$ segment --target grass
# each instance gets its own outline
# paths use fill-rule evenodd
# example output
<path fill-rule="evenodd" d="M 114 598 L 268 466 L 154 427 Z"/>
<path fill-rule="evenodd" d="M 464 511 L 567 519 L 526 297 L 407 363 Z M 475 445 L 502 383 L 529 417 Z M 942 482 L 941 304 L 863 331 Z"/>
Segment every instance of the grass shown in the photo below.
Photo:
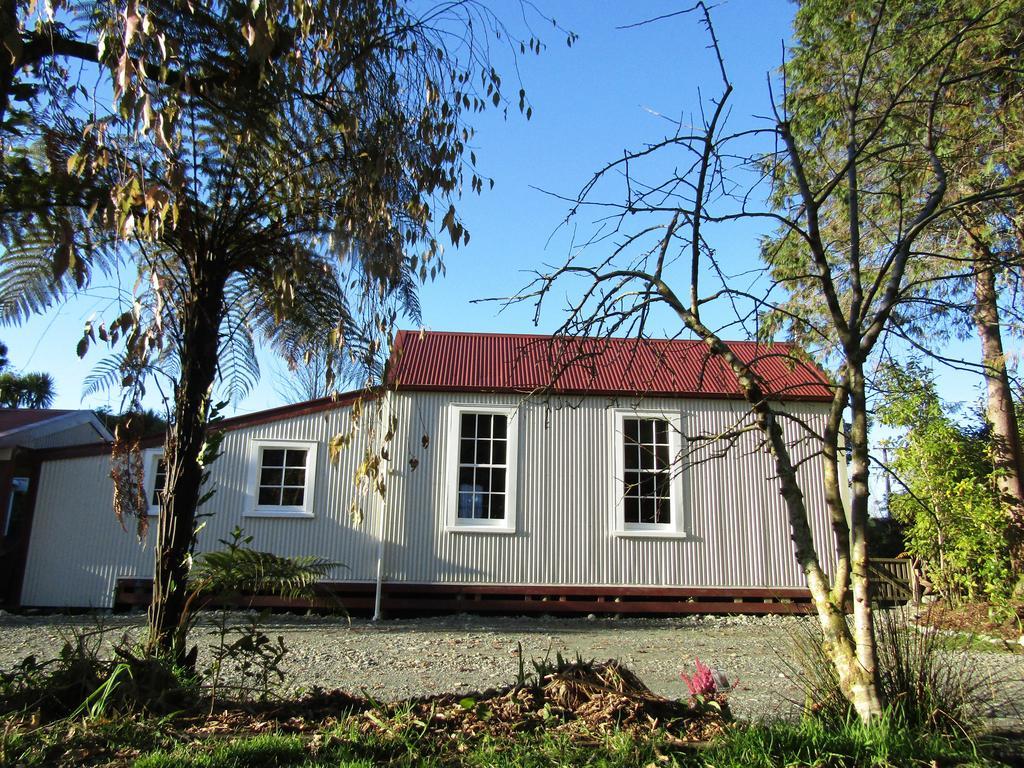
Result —
<path fill-rule="evenodd" d="M 1001 763 L 997 755 L 1008 751 L 1008 745 L 938 735 L 933 732 L 906 728 L 889 719 L 867 728 L 854 721 L 839 728 L 811 720 L 731 726 L 721 738 L 701 749 L 685 748 L 657 729 L 640 737 L 623 732 L 572 734 L 540 731 L 518 734 L 512 738 L 420 738 L 408 729 L 385 733 L 361 729 L 352 721 L 304 734 L 271 733 L 254 735 L 238 732 L 221 737 L 168 730 L 169 722 L 140 717 L 109 721 L 81 722 L 15 731 L 0 721 L 0 766 L 66 765 L 159 768 L 365 768 L 370 766 L 492 768 L 559 766 L 588 766 L 594 768 L 647 768 L 652 765 L 685 768 L 755 768 L 781 766 L 835 768 L 926 766 L 1023 766 L 1021 752 Z"/>
<path fill-rule="evenodd" d="M 817 768 L 858 768 L 863 765 L 884 768 L 903 766 L 995 766 L 1007 765 L 995 756 L 994 744 L 944 736 L 931 731 L 905 728 L 889 718 L 867 728 L 855 720 L 837 728 L 809 718 L 797 724 L 769 723 L 734 729 L 703 756 L 703 765 L 720 767 L 769 768 L 776 766 L 813 766 Z"/>
<path fill-rule="evenodd" d="M 439 767 L 456 764 L 470 768 L 497 768 L 503 766 L 591 766 L 595 768 L 627 768 L 633 766 L 647 766 L 660 758 L 656 739 L 640 742 L 624 734 L 613 734 L 594 744 L 581 743 L 562 735 L 526 735 L 510 742 L 487 739 L 466 747 L 458 756 L 437 753 L 432 746 L 402 751 L 391 751 L 392 745 L 355 740 L 351 741 L 336 740 L 312 748 L 310 740 L 296 736 L 279 734 L 257 736 L 228 743 L 188 745 L 151 753 L 134 762 L 135 768 L 297 768 L 316 768 L 330 766 L 337 768 L 360 768 L 378 765 Z"/>

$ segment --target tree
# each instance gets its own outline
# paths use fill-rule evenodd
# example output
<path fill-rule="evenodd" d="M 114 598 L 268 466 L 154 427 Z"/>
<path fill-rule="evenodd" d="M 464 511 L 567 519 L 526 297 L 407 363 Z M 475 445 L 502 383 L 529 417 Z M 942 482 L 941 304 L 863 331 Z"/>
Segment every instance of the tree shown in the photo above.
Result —
<path fill-rule="evenodd" d="M 933 113 L 936 150 L 942 158 L 949 215 L 932 223 L 920 236 L 897 300 L 898 307 L 887 330 L 889 354 L 900 354 L 899 347 L 929 354 L 955 367 L 968 368 L 965 362 L 944 356 L 945 343 L 951 335 L 965 336 L 972 329 L 981 346 L 979 373 L 985 378 L 992 453 L 1003 503 L 1015 524 L 1010 529 L 1018 572 L 1024 561 L 1024 468 L 1002 335 L 1003 329 L 1019 323 L 1020 313 L 1013 299 L 1001 300 L 999 285 L 1007 286 L 1006 296 L 1015 295 L 1024 265 L 1024 229 L 1020 227 L 1023 198 L 1019 193 L 988 197 L 984 190 L 1019 185 L 1024 136 L 1022 129 L 1024 77 L 1017 66 L 1024 41 L 1017 23 L 1024 11 L 1020 0 L 992 3 L 969 0 L 937 0 L 933 3 L 889 2 L 879 11 L 892 26 L 915 32 L 878 40 L 890 82 L 916 81 L 906 92 L 907 104 L 927 105 L 930 94 L 941 90 L 943 105 Z M 815 44 L 801 48 L 785 68 L 790 101 L 813 118 L 794 125 L 800 144 L 818 146 L 819 160 L 835 168 L 843 165 L 846 147 L 819 143 L 819 124 L 830 120 L 835 101 L 822 95 L 842 92 L 845 75 L 877 30 L 863 21 L 874 10 L 869 6 L 848 13 L 835 2 L 804 2 L 796 17 L 799 37 Z M 862 181 L 860 205 L 869 224 L 858 229 L 859 249 L 885 251 L 902 217 L 933 173 L 927 148 L 920 142 L 903 142 L 903 123 L 878 141 L 889 149 L 878 157 L 876 178 Z M 764 249 L 775 276 L 793 296 L 768 328 L 786 325 L 795 337 L 829 352 L 838 341 L 823 330 L 828 316 L 803 245 L 783 227 Z M 841 247 L 851 247 L 851 230 L 842 200 L 822 212 L 828 238 Z M 918 69 L 958 20 L 972 28 L 939 66 L 924 72 Z M 883 111 L 889 94 L 866 88 L 861 96 L 868 110 Z M 782 185 L 778 195 L 793 194 L 793 187 Z"/>
<path fill-rule="evenodd" d="M 901 430 L 903 434 L 894 442 L 891 467 L 897 487 L 889 502 L 890 514 L 905 525 L 907 552 L 919 559 L 931 584 L 950 601 L 985 599 L 1004 608 L 1012 590 L 1009 528 L 1011 523 L 994 482 L 994 464 L 988 448 L 990 438 L 981 413 L 962 427 L 950 416 L 949 407 L 938 398 L 933 374 L 913 359 L 903 369 L 888 365 L 884 371 L 885 393 L 877 413 L 881 423 Z"/>
<path fill-rule="evenodd" d="M 868 514 L 869 480 L 867 366 L 873 352 L 890 325 L 909 278 L 908 267 L 923 236 L 970 205 L 1020 193 L 1018 182 L 988 180 L 975 193 L 950 197 L 946 157 L 936 127 L 951 98 L 945 74 L 960 48 L 983 31 L 987 16 L 929 19 L 930 8 L 910 16 L 889 12 L 886 3 L 816 3 L 816 12 L 846 20 L 844 35 L 816 24 L 812 13 L 799 14 L 793 61 L 824 59 L 837 62 L 828 72 L 835 81 L 810 106 L 784 87 L 769 127 L 729 134 L 724 127 L 732 88 L 706 8 L 699 4 L 722 80 L 722 93 L 695 122 L 679 122 L 673 133 L 600 168 L 576 196 L 570 217 L 591 205 L 602 211 L 604 229 L 557 269 L 543 275 L 517 298 L 536 302 L 538 314 L 557 283 L 567 280 L 574 288 L 562 334 L 644 334 L 653 317 L 664 311 L 729 367 L 749 405 L 748 417 L 737 429 L 757 428 L 773 461 L 786 507 L 796 558 L 807 581 L 821 627 L 825 653 L 835 667 L 842 692 L 865 723 L 881 715 L 885 705 L 878 678 L 868 566 Z M 778 224 L 800 248 L 799 274 L 818 296 L 819 339 L 831 344 L 834 397 L 823 433 L 810 434 L 786 415 L 784 393 L 772 392 L 760 374 L 758 362 L 744 362 L 724 340 L 723 330 L 759 323 L 769 310 L 781 310 L 777 282 L 751 290 L 729 276 L 732 265 L 717 256 L 707 228 L 741 218 L 757 218 Z M 809 438 L 819 445 L 825 468 L 825 495 L 833 529 L 835 568 L 830 576 L 813 541 L 792 445 Z M 862 247 L 861 232 L 875 226 L 866 203 L 893 184 L 913 184 L 914 194 L 903 195 L 900 225 Z M 917 60 L 898 75 L 889 51 L 916 21 L 928 21 L 931 33 Z M 849 510 L 840 484 L 841 436 L 846 412 L 850 420 L 851 485 Z M 849 235 L 842 242 L 830 239 L 830 217 L 840 210 Z M 768 211 L 756 208 L 765 181 L 781 191 Z M 906 146 L 928 161 L 924 169 L 912 166 L 898 174 Z M 600 196 L 612 179 L 625 178 L 625 200 Z M 738 178 L 753 168 L 766 174 L 747 187 Z M 591 258 L 590 252 L 613 240 L 608 252 Z M 748 149 L 760 139 L 777 151 Z M 846 622 L 845 607 L 852 599 L 853 627 Z M 810 319 L 790 309 L 800 323 Z M 727 309 L 727 320 L 714 322 Z"/>
<path fill-rule="evenodd" d="M 373 360 L 403 310 L 415 312 L 416 284 L 441 272 L 441 234 L 457 247 L 469 239 L 453 203 L 467 181 L 475 192 L 484 187 L 467 144 L 472 134 L 467 115 L 506 102 L 501 80 L 474 34 L 506 36 L 496 18 L 476 3 L 443 4 L 415 14 L 394 0 L 368 0 L 343 5 L 317 0 L 289 4 L 227 2 L 197 7 L 170 2 L 129 3 L 116 13 L 88 5 L 100 34 L 96 55 L 111 79 L 117 109 L 110 116 L 92 115 L 54 137 L 44 173 L 63 174 L 90 191 L 91 207 L 67 217 L 75 246 L 23 237 L 12 242 L 12 263 L 25 265 L 15 276 L 43 301 L 94 273 L 92 258 L 137 270 L 139 291 L 110 322 L 87 326 L 78 354 L 98 342 L 123 343 L 121 372 L 136 411 L 155 357 L 173 359 L 173 406 L 164 454 L 167 481 L 160 502 L 153 600 L 150 611 L 150 649 L 189 662 L 183 612 L 206 461 L 210 460 L 207 429 L 216 405 L 211 390 L 232 360 L 243 380 L 254 378 L 252 338 L 260 335 L 287 352 L 331 329 L 329 343 L 351 356 Z M 142 515 L 143 500 L 126 493 L 120 511 Z M 36 308 L 30 301 L 15 307 L 14 314 Z M 131 467 L 130 451 L 114 451 Z M 529 109 L 520 89 L 519 108 Z"/>
<path fill-rule="evenodd" d="M 7 347 L 0 341 L 0 407 L 42 409 L 48 408 L 53 402 L 55 395 L 54 381 L 50 375 L 45 373 L 34 373 L 18 374 L 8 370 Z"/>

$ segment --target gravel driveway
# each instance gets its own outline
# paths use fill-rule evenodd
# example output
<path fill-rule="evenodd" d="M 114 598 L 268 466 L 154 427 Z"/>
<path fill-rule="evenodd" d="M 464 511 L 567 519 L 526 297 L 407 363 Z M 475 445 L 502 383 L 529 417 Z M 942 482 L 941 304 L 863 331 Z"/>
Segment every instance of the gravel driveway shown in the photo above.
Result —
<path fill-rule="evenodd" d="M 453 616 L 389 620 L 376 623 L 332 617 L 277 615 L 270 617 L 264 629 L 273 639 L 281 635 L 290 651 L 285 664 L 290 684 L 299 689 L 315 686 L 365 693 L 383 701 L 447 692 L 468 692 L 514 683 L 519 663 L 519 644 L 529 673 L 531 660 L 557 655 L 602 660 L 614 658 L 626 664 L 655 692 L 672 698 L 688 695 L 678 672 L 691 669 L 696 657 L 740 683 L 730 702 L 736 716 L 750 719 L 795 713 L 800 694 L 787 677 L 787 661 L 792 659 L 793 638 L 806 630 L 806 618 L 773 616 L 699 617 L 640 619 L 611 619 Z M 140 634 L 145 622 L 143 615 L 61 616 L 25 616 L 0 613 L 0 669 L 8 669 L 30 653 L 42 659 L 55 654 L 73 631 L 105 626 L 106 642 Z M 971 652 L 971 663 L 981 674 L 1003 680 L 1001 693 L 992 695 L 999 726 L 1022 726 L 1013 702 L 1024 701 L 1024 654 Z M 193 637 L 205 651 L 209 626 L 201 624 Z"/>

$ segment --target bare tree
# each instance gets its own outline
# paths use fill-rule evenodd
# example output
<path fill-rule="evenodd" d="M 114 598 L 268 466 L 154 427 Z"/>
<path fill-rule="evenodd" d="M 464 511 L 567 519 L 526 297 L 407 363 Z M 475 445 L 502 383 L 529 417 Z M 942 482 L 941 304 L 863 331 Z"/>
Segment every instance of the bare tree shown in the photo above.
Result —
<path fill-rule="evenodd" d="M 898 33 L 882 3 L 861 3 L 873 12 L 858 19 L 871 30 L 855 53 L 856 65 L 840 73 L 843 86 L 822 96 L 831 101 L 831 122 L 820 125 L 820 138 L 844 149 L 838 165 L 821 162 L 816 147 L 799 141 L 795 122 L 808 118 L 784 91 L 766 128 L 730 133 L 725 129 L 732 87 L 706 5 L 701 2 L 684 13 L 698 11 L 707 29 L 721 80 L 721 94 L 691 127 L 679 120 L 672 134 L 599 169 L 572 200 L 570 219 L 586 208 L 603 212 L 602 227 L 560 266 L 541 275 L 513 301 L 534 301 L 538 315 L 559 286 L 572 289 L 560 334 L 597 336 L 626 333 L 642 337 L 664 310 L 728 366 L 749 406 L 749 413 L 774 464 L 785 505 L 796 558 L 807 581 L 823 634 L 823 648 L 835 667 L 842 691 L 865 723 L 880 715 L 886 704 L 879 686 L 868 570 L 868 412 L 865 369 L 907 287 L 907 266 L 922 235 L 966 206 L 1019 191 L 1013 184 L 993 185 L 951 200 L 947 193 L 947 172 L 934 125 L 946 104 L 948 67 L 958 48 L 985 23 L 985 15 L 948 21 L 904 79 L 892 81 L 885 56 L 885 39 Z M 795 428 L 784 407 L 785 393 L 775 392 L 759 373 L 757 361 L 743 360 L 726 341 L 725 333 L 752 332 L 763 313 L 779 310 L 779 285 L 731 277 L 709 240 L 708 227 L 742 219 L 760 219 L 789 231 L 805 256 L 806 274 L 826 306 L 820 341 L 832 347 L 834 395 L 824 431 L 817 438 L 825 468 L 824 492 L 834 535 L 832 576 L 812 537 L 805 496 L 820 489 L 802 487 L 793 449 Z M 867 196 L 885 192 L 903 144 L 912 143 L 928 161 L 924 174 L 916 167 L 917 194 L 902 196 L 905 208 L 898 227 L 863 250 L 860 245 Z M 849 509 L 839 477 L 844 414 L 850 419 L 851 483 Z M 826 211 L 842 208 L 850 230 L 841 250 L 827 235 Z M 755 208 L 767 182 L 783 184 L 792 186 L 773 207 Z M 625 182 L 625 199 L 599 197 L 615 181 Z M 751 143 L 775 141 L 775 151 L 751 150 Z M 751 171 L 763 174 L 750 184 L 739 183 Z M 651 181 L 641 175 L 654 167 L 660 175 Z M 853 622 L 848 624 L 845 610 L 852 600 Z M 713 321 L 726 309 L 727 321 Z"/>

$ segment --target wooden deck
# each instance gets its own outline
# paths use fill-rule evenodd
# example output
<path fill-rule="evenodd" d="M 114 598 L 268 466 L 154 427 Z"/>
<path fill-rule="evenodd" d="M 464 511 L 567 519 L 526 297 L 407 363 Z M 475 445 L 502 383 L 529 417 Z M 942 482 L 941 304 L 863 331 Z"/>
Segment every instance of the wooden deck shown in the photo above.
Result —
<path fill-rule="evenodd" d="M 477 613 L 576 615 L 580 614 L 621 615 L 746 614 L 795 614 L 813 612 L 809 591 L 805 589 L 633 587 L 448 585 L 385 583 L 382 592 L 382 612 L 387 616 L 437 614 L 458 612 Z M 344 612 L 356 615 L 373 614 L 375 585 L 371 582 L 332 582 L 317 585 L 313 598 L 294 599 L 268 595 L 250 595 L 231 601 L 239 607 Z M 919 599 L 919 588 L 910 559 L 871 559 L 872 595 L 881 604 L 905 603 Z M 118 580 L 115 592 L 115 608 L 145 607 L 151 601 L 152 585 L 149 579 L 123 578 Z"/>
<path fill-rule="evenodd" d="M 522 614 L 676 615 L 700 613 L 739 614 L 784 614 L 807 613 L 812 610 L 809 592 L 803 589 L 599 587 L 506 586 L 404 584 L 384 584 L 382 595 L 382 612 L 389 616 L 451 613 L 456 612 Z M 374 583 L 338 582 L 318 585 L 313 598 L 297 599 L 263 595 L 246 596 L 231 602 L 241 608 L 308 609 L 323 611 L 342 611 L 357 615 L 373 613 Z M 150 579 L 118 579 L 115 597 L 115 609 L 147 606 L 151 596 Z"/>

